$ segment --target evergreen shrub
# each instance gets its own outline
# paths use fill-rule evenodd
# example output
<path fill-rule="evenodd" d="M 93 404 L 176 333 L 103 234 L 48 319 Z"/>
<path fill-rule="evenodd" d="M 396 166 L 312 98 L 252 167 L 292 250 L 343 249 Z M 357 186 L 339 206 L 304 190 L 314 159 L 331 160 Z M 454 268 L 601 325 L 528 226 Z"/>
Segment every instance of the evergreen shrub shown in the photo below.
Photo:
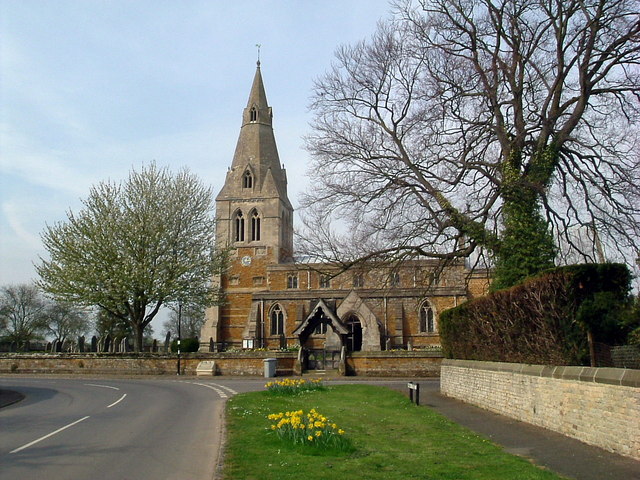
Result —
<path fill-rule="evenodd" d="M 590 330 L 595 341 L 613 344 L 622 342 L 633 326 L 624 320 L 629 310 L 631 274 L 625 264 L 606 264 L 573 265 L 549 270 L 512 288 L 498 291 L 443 312 L 440 317 L 440 331 L 443 353 L 447 358 L 537 364 L 570 365 L 589 364 L 589 352 L 587 334 Z"/>
<path fill-rule="evenodd" d="M 195 338 L 189 338 L 181 339 L 181 347 L 180 349 L 182 353 L 195 352 L 199 351 L 199 341 L 197 337 Z M 176 354 L 177 351 L 177 338 L 171 342 L 171 351 Z"/>

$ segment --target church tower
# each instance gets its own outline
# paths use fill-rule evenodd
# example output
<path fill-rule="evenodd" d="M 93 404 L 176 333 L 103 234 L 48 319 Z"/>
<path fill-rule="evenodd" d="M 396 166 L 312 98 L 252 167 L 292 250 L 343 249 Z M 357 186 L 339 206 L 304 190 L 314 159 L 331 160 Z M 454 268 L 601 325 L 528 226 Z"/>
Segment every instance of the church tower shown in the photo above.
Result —
<path fill-rule="evenodd" d="M 293 230 L 292 225 L 293 209 L 287 195 L 287 183 L 286 172 L 280 163 L 272 125 L 272 109 L 268 105 L 259 64 L 258 63 L 247 105 L 243 112 L 241 128 L 234 156 L 223 187 L 216 199 L 217 223 L 217 242 L 220 247 L 232 247 L 238 249 L 239 259 L 249 262 L 246 257 L 265 256 L 270 262 L 283 263 L 291 260 L 293 244 Z"/>
<path fill-rule="evenodd" d="M 280 162 L 272 125 L 273 115 L 268 103 L 258 61 L 248 101 L 242 116 L 242 123 L 232 163 L 227 173 L 224 185 L 216 198 L 216 242 L 219 249 L 229 249 L 229 265 L 221 277 L 214 280 L 225 293 L 226 300 L 225 305 L 209 308 L 201 334 L 201 350 L 208 351 L 210 341 L 217 345 L 260 336 L 255 324 L 263 313 L 259 303 L 252 301 L 253 293 L 267 289 L 268 278 L 267 269 L 268 265 L 291 263 L 293 250 L 293 209 L 287 195 L 287 181 L 286 172 Z"/>

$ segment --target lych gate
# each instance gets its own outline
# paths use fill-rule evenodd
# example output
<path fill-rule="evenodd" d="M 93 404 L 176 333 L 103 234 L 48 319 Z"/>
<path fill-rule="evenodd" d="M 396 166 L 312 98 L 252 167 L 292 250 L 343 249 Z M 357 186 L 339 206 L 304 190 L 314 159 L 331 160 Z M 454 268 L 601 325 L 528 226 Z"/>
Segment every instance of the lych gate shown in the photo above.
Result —
<path fill-rule="evenodd" d="M 298 336 L 307 369 L 316 370 L 338 369 L 350 331 L 348 326 L 342 322 L 331 308 L 327 306 L 324 300 L 320 299 L 305 320 L 294 330 L 293 334 Z M 322 346 L 308 342 L 310 336 L 315 333 L 326 334 L 326 339 Z"/>

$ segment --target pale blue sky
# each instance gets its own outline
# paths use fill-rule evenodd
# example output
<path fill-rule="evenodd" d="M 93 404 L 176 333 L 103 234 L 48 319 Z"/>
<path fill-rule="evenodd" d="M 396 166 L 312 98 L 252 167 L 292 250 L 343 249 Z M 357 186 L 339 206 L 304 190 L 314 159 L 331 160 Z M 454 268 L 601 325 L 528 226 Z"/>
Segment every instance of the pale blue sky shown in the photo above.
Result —
<path fill-rule="evenodd" d="M 153 161 L 176 169 L 187 166 L 218 193 L 236 144 L 241 118 L 255 70 L 256 43 L 261 43 L 262 72 L 268 99 L 274 111 L 274 127 L 282 163 L 287 167 L 292 202 L 296 205 L 298 193 L 306 187 L 307 154 L 301 147 L 311 117 L 307 109 L 312 81 L 330 67 L 336 47 L 366 38 L 373 33 L 377 20 L 388 16 L 390 8 L 386 0 L 250 1 L 71 0 L 0 0 L 0 285 L 27 282 L 35 277 L 33 263 L 44 253 L 39 236 L 45 225 L 65 219 L 68 208 L 77 211 L 93 183 L 126 178 L 131 168 Z"/>

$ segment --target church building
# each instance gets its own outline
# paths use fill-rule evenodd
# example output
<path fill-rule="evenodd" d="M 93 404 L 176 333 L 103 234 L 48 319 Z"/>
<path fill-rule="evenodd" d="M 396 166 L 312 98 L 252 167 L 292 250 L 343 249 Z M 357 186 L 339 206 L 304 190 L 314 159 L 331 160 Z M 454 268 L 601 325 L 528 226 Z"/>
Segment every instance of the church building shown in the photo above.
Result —
<path fill-rule="evenodd" d="M 293 208 L 287 194 L 287 175 L 279 157 L 273 130 L 273 113 L 268 103 L 258 61 L 247 105 L 242 114 L 242 123 L 234 155 L 223 186 L 216 199 L 216 241 L 219 248 L 230 248 L 228 267 L 214 282 L 224 294 L 223 304 L 209 309 L 201 333 L 201 351 L 220 351 L 245 348 L 285 349 L 301 346 L 306 356 L 304 360 L 308 369 L 336 368 L 341 352 L 431 348 L 439 346 L 438 323 L 439 313 L 464 301 L 472 296 L 485 294 L 488 284 L 486 276 L 471 273 L 462 261 L 439 270 L 437 261 L 426 259 L 406 261 L 399 265 L 378 264 L 342 271 L 330 264 L 301 261 L 294 257 L 293 232 Z"/>

